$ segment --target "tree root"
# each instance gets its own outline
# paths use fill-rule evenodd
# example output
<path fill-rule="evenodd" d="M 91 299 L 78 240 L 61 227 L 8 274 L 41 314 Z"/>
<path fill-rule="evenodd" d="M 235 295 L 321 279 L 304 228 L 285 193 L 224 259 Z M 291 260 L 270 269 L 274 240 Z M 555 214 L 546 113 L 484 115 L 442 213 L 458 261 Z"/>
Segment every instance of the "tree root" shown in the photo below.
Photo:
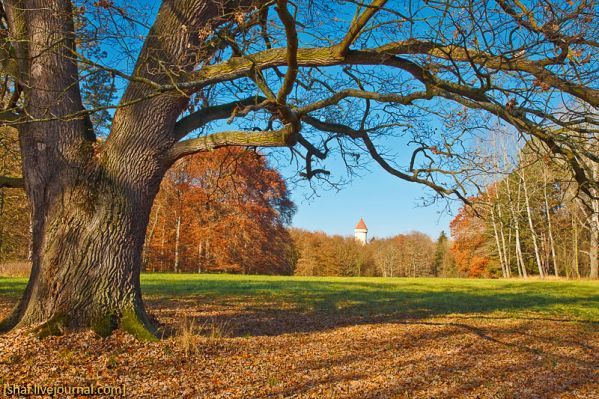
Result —
<path fill-rule="evenodd" d="M 120 312 L 113 311 L 92 319 L 86 323 L 76 322 L 76 320 L 71 320 L 62 314 L 55 316 L 44 322 L 34 327 L 29 331 L 41 339 L 51 336 L 56 336 L 63 335 L 68 329 L 75 328 L 87 327 L 93 331 L 100 337 L 105 338 L 109 336 L 118 328 L 122 329 L 133 336 L 137 339 L 143 341 L 159 341 L 158 332 L 153 323 L 144 310 L 142 304 L 140 308 L 133 305 L 129 305 Z M 19 326 L 25 327 L 29 324 L 22 324 L 22 310 L 20 305 L 13 310 L 11 314 L 4 319 L 0 321 L 0 334 L 6 333 Z"/>
<path fill-rule="evenodd" d="M 0 321 L 0 335 L 8 332 L 17 326 L 20 321 L 22 317 L 23 309 L 23 305 L 21 300 L 16 307 L 14 307 L 10 314 Z"/>
<path fill-rule="evenodd" d="M 67 324 L 67 319 L 63 316 L 56 316 L 36 327 L 31 331 L 37 338 L 41 339 L 45 338 L 49 336 L 59 336 L 64 334 Z"/>
<path fill-rule="evenodd" d="M 3 334 L 8 332 L 14 328 L 17 323 L 15 320 L 16 318 L 12 315 L 11 315 L 1 321 L 0 322 L 0 334 Z"/>

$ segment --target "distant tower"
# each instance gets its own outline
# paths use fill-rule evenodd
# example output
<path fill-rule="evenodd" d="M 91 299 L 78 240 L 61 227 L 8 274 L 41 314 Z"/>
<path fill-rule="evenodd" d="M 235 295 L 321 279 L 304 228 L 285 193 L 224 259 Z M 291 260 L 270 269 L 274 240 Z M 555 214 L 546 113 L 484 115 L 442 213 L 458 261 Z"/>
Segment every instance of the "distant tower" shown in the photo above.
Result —
<path fill-rule="evenodd" d="M 366 225 L 363 219 L 361 217 L 360 219 L 354 230 L 355 235 L 355 239 L 359 241 L 363 244 L 367 244 L 367 234 L 368 230 Z"/>

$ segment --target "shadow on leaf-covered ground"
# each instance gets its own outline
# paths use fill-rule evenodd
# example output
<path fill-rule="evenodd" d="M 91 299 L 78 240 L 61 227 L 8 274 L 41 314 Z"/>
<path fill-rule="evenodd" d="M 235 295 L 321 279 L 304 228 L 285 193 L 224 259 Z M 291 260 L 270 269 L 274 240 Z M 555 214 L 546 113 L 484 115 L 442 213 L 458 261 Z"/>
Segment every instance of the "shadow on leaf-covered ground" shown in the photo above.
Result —
<path fill-rule="evenodd" d="M 598 386 L 599 350 L 597 320 L 599 311 L 597 282 L 531 282 L 487 280 L 304 278 L 251 276 L 143 275 L 142 282 L 147 306 L 163 327 L 166 339 L 155 343 L 138 342 L 119 331 L 103 340 L 86 331 L 40 341 L 15 333 L 0 337 L 0 374 L 15 382 L 45 384 L 67 383 L 100 378 L 111 383 L 127 384 L 131 397 L 243 398 L 247 397 L 342 398 L 595 398 Z M 26 280 L 0 278 L 0 316 L 16 303 Z M 196 326 L 191 335 L 182 334 L 183 326 Z"/>

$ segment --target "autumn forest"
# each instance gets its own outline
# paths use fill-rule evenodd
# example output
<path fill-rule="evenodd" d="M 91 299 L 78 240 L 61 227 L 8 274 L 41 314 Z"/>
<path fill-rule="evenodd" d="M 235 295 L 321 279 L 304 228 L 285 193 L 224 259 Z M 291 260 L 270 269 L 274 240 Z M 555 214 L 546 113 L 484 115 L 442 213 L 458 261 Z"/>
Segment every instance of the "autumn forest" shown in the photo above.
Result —
<path fill-rule="evenodd" d="M 520 162 L 501 179 L 493 182 L 468 205 L 462 207 L 451 223 L 450 236 L 444 232 L 434 239 L 422 233 L 414 232 L 387 238 L 374 238 L 364 246 L 351 236 L 330 236 L 323 232 L 312 232 L 290 227 L 296 206 L 290 199 L 289 190 L 281 175 L 269 165 L 267 157 L 259 152 L 235 149 L 221 149 L 202 156 L 192 156 L 178 163 L 167 173 L 154 203 L 146 236 L 143 261 L 145 272 L 271 274 L 313 276 L 452 277 L 511 277 L 546 276 L 576 278 L 596 276 L 598 239 L 596 220 L 596 200 L 585 203 L 585 195 L 577 193 L 563 170 L 546 156 L 538 156 L 531 150 L 532 142 L 518 154 Z M 30 244 L 29 213 L 26 197 L 21 193 L 6 188 L 0 190 L 0 263 L 22 263 L 28 261 Z M 3 157 L 5 174 L 18 167 L 18 159 L 11 162 L 10 152 L 14 145 L 7 145 Z"/>

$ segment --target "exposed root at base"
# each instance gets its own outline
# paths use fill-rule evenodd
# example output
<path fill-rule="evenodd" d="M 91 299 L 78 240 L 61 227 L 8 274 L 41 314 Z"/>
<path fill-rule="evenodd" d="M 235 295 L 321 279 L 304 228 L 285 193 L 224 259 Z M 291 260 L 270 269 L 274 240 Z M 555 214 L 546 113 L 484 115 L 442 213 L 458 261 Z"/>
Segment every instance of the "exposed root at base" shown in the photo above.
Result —
<path fill-rule="evenodd" d="M 120 321 L 120 328 L 121 328 L 141 341 L 157 341 L 159 340 L 154 329 L 147 318 L 142 316 L 132 308 L 130 308 L 123 311 Z"/>
<path fill-rule="evenodd" d="M 45 338 L 49 336 L 59 336 L 64 334 L 66 327 L 67 322 L 65 317 L 61 316 L 56 316 L 44 323 L 32 329 L 32 333 L 38 338 L 41 339 Z"/>
<path fill-rule="evenodd" d="M 57 336 L 62 335 L 73 327 L 79 330 L 86 327 L 92 330 L 100 337 L 105 338 L 109 336 L 118 328 L 122 329 L 137 339 L 143 341 L 159 341 L 157 330 L 143 309 L 139 310 L 133 306 L 129 306 L 122 311 L 120 315 L 116 312 L 111 312 L 98 317 L 87 323 L 82 323 L 76 320 L 69 320 L 65 315 L 59 315 L 55 316 L 50 319 L 27 330 L 38 338 L 42 339 L 51 336 Z M 27 328 L 28 324 L 23 322 L 17 313 L 14 312 L 6 318 L 0 321 L 0 334 L 8 332 L 19 326 Z"/>

